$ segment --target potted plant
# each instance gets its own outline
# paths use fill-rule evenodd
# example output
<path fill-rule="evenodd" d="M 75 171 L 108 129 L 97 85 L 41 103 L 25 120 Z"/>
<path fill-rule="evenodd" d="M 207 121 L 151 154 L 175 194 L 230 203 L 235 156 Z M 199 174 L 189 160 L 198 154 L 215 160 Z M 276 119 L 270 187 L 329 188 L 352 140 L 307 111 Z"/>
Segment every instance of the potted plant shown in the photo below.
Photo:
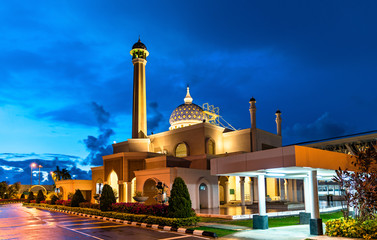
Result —
<path fill-rule="evenodd" d="M 134 200 L 141 203 L 146 201 L 149 197 L 145 196 L 142 195 L 144 194 L 140 191 L 136 191 L 135 194 L 135 196 L 133 198 Z"/>

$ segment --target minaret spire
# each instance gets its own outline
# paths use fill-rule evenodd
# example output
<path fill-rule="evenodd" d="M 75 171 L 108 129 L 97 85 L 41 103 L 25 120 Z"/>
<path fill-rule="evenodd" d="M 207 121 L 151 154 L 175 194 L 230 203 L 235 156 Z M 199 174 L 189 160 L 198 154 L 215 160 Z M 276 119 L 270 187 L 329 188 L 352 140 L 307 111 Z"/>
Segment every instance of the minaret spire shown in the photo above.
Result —
<path fill-rule="evenodd" d="M 187 93 L 184 99 L 185 104 L 191 104 L 193 101 L 193 99 L 190 94 L 189 90 L 189 86 L 187 86 Z"/>

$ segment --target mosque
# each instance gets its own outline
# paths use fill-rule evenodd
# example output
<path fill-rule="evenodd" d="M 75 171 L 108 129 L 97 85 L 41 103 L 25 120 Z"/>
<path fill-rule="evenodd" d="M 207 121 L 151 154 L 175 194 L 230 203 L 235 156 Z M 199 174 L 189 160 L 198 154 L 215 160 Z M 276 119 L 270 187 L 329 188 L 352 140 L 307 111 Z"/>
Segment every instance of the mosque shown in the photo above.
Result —
<path fill-rule="evenodd" d="M 187 86 L 187 92 L 182 93 L 183 103 L 173 110 L 169 120 L 170 126 L 168 131 L 147 136 L 146 81 L 146 64 L 149 53 L 146 46 L 140 40 L 133 45 L 130 52 L 134 68 L 133 83 L 132 139 L 113 144 L 113 154 L 103 157 L 103 166 L 92 167 L 92 180 L 64 180 L 56 183 L 66 200 L 68 193 L 78 188 L 84 191 L 87 198 L 94 202 L 93 196 L 99 193 L 103 184 L 109 184 L 118 194 L 118 202 L 133 202 L 136 190 L 148 197 L 147 203 L 155 202 L 156 185 L 160 183 L 166 186 L 168 195 L 174 179 L 179 176 L 183 178 L 188 187 L 194 209 L 217 208 L 221 205 L 235 204 L 240 206 L 257 204 L 260 214 L 254 217 L 255 228 L 266 228 L 266 202 L 276 201 L 305 202 L 305 212 L 311 216 L 311 223 L 319 234 L 322 230 L 320 224 L 318 200 L 317 179 L 331 178 L 339 167 L 351 169 L 349 155 L 301 146 L 282 147 L 281 124 L 281 112 L 276 110 L 276 133 L 272 133 L 256 128 L 256 100 L 252 97 L 249 102 L 250 120 L 250 128 L 239 130 L 217 124 L 219 115 L 215 108 L 196 105 Z"/>

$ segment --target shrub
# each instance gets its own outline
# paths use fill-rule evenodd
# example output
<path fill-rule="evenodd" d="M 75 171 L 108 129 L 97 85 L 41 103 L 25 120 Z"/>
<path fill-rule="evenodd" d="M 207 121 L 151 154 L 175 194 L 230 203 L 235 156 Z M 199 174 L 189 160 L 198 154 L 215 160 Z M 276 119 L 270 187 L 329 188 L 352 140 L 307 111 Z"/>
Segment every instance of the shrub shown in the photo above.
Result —
<path fill-rule="evenodd" d="M 67 206 L 69 206 L 70 208 L 71 204 L 71 200 L 63 200 L 62 203 L 62 205 Z"/>
<path fill-rule="evenodd" d="M 116 201 L 113 190 L 112 189 L 108 184 L 105 184 L 102 190 L 102 193 L 100 199 L 100 207 L 101 211 L 110 211 L 111 209 L 111 205 L 116 202 Z"/>
<path fill-rule="evenodd" d="M 78 188 L 72 198 L 71 202 L 71 206 L 74 207 L 79 207 L 79 204 L 86 201 L 83 196 L 80 190 Z"/>
<path fill-rule="evenodd" d="M 123 213 L 107 211 L 108 212 L 103 212 L 99 210 L 95 209 L 79 208 L 74 208 L 65 206 L 61 206 L 57 205 L 53 206 L 45 204 L 24 203 L 25 206 L 29 206 L 42 207 L 51 208 L 61 210 L 65 210 L 87 214 L 101 216 L 109 218 L 114 218 L 121 219 L 127 221 L 138 222 L 142 222 L 150 224 L 157 224 L 163 226 L 167 225 L 168 226 L 178 227 L 185 226 L 193 225 L 199 221 L 199 217 L 179 218 L 169 218 L 163 217 L 151 216 L 140 214 L 136 215 L 136 214 Z"/>
<path fill-rule="evenodd" d="M 40 202 L 45 200 L 45 197 L 42 191 L 43 190 L 39 190 L 37 196 L 35 200 L 36 200 L 36 203 L 40 203 Z"/>
<path fill-rule="evenodd" d="M 55 205 L 57 200 L 59 200 L 59 198 L 54 194 L 53 196 L 52 194 L 51 200 L 51 204 L 54 205 Z"/>
<path fill-rule="evenodd" d="M 356 238 L 373 239 L 377 238 L 377 220 L 367 220 L 363 222 L 352 218 L 345 219 L 341 217 L 340 219 L 330 220 L 326 222 L 326 235 L 331 236 L 343 237 Z"/>
<path fill-rule="evenodd" d="M 33 192 L 29 192 L 28 198 L 27 201 L 29 203 L 33 200 L 35 199 L 34 194 Z"/>
<path fill-rule="evenodd" d="M 166 217 L 168 216 L 168 206 L 166 205 L 161 204 L 147 205 L 139 203 L 113 203 L 111 207 L 112 211 L 124 213 L 137 214 L 141 214 Z"/>
<path fill-rule="evenodd" d="M 25 196 L 23 192 L 20 198 L 21 199 L 25 199 Z"/>
<path fill-rule="evenodd" d="M 179 177 L 177 177 L 174 181 L 172 188 L 170 197 L 169 201 L 168 216 L 174 218 L 184 218 L 191 217 L 195 216 L 195 212 L 193 212 L 191 205 L 192 207 L 192 205 L 189 193 L 186 185 L 183 179 Z"/>
<path fill-rule="evenodd" d="M 82 208 L 100 209 L 100 205 L 97 203 L 83 202 L 78 205 Z"/>

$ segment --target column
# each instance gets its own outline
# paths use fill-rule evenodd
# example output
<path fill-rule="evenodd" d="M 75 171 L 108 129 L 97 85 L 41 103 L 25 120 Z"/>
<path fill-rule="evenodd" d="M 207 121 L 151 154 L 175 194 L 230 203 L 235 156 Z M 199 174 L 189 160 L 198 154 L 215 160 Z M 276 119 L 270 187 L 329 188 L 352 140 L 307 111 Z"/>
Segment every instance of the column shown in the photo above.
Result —
<path fill-rule="evenodd" d="M 253 215 L 253 229 L 268 229 L 268 217 L 266 213 L 266 201 L 265 182 L 265 176 L 264 174 L 260 174 L 259 176 L 258 174 L 258 201 L 259 215 Z"/>
<path fill-rule="evenodd" d="M 228 203 L 230 198 L 229 193 L 229 181 L 227 181 L 226 183 L 225 181 L 224 192 L 224 196 L 225 204 Z"/>
<path fill-rule="evenodd" d="M 319 206 L 318 189 L 317 176 L 317 170 L 313 170 L 309 172 L 309 184 L 310 186 L 309 191 L 309 195 L 311 199 L 311 204 L 310 209 L 311 209 L 310 230 L 310 234 L 313 235 L 323 235 L 323 231 L 322 220 L 320 217 Z"/>
<path fill-rule="evenodd" d="M 299 214 L 300 220 L 300 224 L 308 224 L 310 223 L 311 213 L 310 214 L 311 209 L 310 208 L 311 204 L 310 189 L 309 183 L 309 179 L 310 178 L 306 177 L 304 179 L 304 198 L 305 212 L 300 212 Z"/>
<path fill-rule="evenodd" d="M 284 179 L 284 186 L 285 200 L 289 201 L 288 185 L 288 179 Z"/>
<path fill-rule="evenodd" d="M 126 202 L 132 202 L 133 198 L 132 197 L 132 182 L 125 182 L 126 194 Z"/>
<path fill-rule="evenodd" d="M 279 179 L 280 194 L 280 198 L 282 201 L 286 200 L 285 186 L 284 184 L 285 180 L 283 179 Z"/>
<path fill-rule="evenodd" d="M 240 189 L 241 201 L 241 206 L 245 206 L 245 190 L 244 185 L 245 181 L 245 177 L 240 177 L 240 182 L 239 180 L 240 185 Z"/>
<path fill-rule="evenodd" d="M 296 202 L 298 201 L 297 196 L 298 195 L 297 192 L 297 181 L 296 179 L 292 179 L 293 191 L 293 201 Z"/>
<path fill-rule="evenodd" d="M 254 182 L 252 177 L 250 177 L 249 187 L 250 189 L 250 203 L 253 204 L 254 200 L 254 191 L 253 182 Z"/>

